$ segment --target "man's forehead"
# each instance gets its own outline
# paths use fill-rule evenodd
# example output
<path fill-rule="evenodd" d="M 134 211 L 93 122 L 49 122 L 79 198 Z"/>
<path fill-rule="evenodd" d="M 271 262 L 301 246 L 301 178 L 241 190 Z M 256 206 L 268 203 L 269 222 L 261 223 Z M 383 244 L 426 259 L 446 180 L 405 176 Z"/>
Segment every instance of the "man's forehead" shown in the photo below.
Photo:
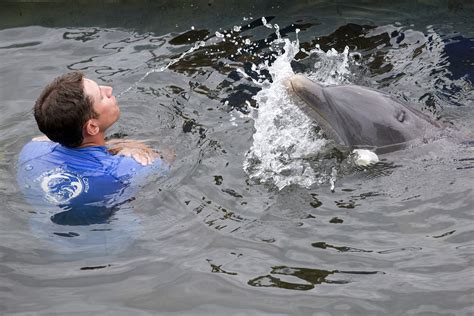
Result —
<path fill-rule="evenodd" d="M 85 84 L 86 82 L 91 85 L 94 86 L 98 85 L 97 84 L 96 82 L 90 79 L 84 77 L 83 80 Z"/>
<path fill-rule="evenodd" d="M 84 86 L 84 90 L 87 94 L 91 94 L 92 95 L 97 93 L 98 92 L 100 93 L 98 85 L 95 81 L 92 80 L 87 78 L 83 78 Z"/>

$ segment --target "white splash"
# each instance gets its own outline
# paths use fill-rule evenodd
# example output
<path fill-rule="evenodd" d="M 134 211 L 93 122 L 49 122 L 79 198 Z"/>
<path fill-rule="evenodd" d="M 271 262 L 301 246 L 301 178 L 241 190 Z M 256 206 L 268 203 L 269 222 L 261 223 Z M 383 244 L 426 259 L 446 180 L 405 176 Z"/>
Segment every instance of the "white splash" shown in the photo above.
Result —
<path fill-rule="evenodd" d="M 254 98 L 258 106 L 258 114 L 255 119 L 255 132 L 253 136 L 253 144 L 247 154 L 243 166 L 249 177 L 264 183 L 272 184 L 280 189 L 293 184 L 308 187 L 316 183 L 324 183 L 333 178 L 331 174 L 323 174 L 312 166 L 311 161 L 321 150 L 327 142 L 317 131 L 315 123 L 306 116 L 295 104 L 295 97 L 290 95 L 287 91 L 284 83 L 287 78 L 294 74 L 290 64 L 299 49 L 299 41 L 292 42 L 288 39 L 282 39 L 277 32 L 278 38 L 272 44 L 275 50 L 282 52 L 271 65 L 267 62 L 252 67 L 253 71 L 259 72 L 264 69 L 270 72 L 272 79 L 271 83 L 267 81 L 261 82 L 262 88 Z M 315 72 L 311 78 L 324 84 L 331 84 L 342 83 L 348 72 L 348 48 L 340 54 L 333 50 L 326 53 L 318 48 L 308 53 L 320 55 L 319 62 L 315 66 Z M 278 30 L 278 25 L 273 26 L 262 19 L 264 26 Z"/>
<path fill-rule="evenodd" d="M 343 52 L 339 53 L 333 48 L 325 53 L 317 44 L 316 48 L 311 51 L 310 54 L 317 54 L 319 58 L 314 65 L 314 71 L 308 76 L 311 80 L 322 83 L 325 85 L 333 85 L 345 83 L 349 83 L 347 77 L 351 74 L 348 66 L 349 64 L 349 48 L 346 46 Z"/>

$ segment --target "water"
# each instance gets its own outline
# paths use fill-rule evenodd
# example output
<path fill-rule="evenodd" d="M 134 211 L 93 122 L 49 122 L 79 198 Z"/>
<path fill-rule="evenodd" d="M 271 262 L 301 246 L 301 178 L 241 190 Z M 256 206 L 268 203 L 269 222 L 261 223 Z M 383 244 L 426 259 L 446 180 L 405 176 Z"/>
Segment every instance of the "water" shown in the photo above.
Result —
<path fill-rule="evenodd" d="M 0 314 L 146 314 L 317 315 L 474 315 L 473 146 L 464 141 L 472 139 L 474 65 L 472 59 L 473 40 L 472 5 L 467 2 L 404 2 L 382 6 L 377 2 L 263 2 L 257 6 L 251 2 L 172 2 L 156 4 L 130 3 L 110 7 L 36 3 L 4 4 L 0 20 L 1 115 L 0 120 L 0 200 L 4 206 L 0 222 Z M 100 225 L 61 227 L 63 235 L 50 239 L 40 225 L 31 224 L 41 213 L 24 202 L 14 181 L 18 151 L 31 137 L 39 135 L 30 108 L 44 85 L 61 72 L 78 69 L 100 83 L 113 85 L 123 116 L 110 133 L 124 134 L 131 138 L 146 139 L 157 149 L 174 148 L 178 156 L 170 177 L 147 184 L 133 202 L 121 208 L 108 232 Z M 347 151 L 336 149 L 320 130 L 301 113 L 283 87 L 284 77 L 298 71 L 324 84 L 355 83 L 383 90 L 450 126 L 442 134 L 402 151 L 380 156 L 381 161 L 372 168 L 355 167 Z M 68 240 L 93 231 L 94 239 L 78 248 L 68 247 Z"/>

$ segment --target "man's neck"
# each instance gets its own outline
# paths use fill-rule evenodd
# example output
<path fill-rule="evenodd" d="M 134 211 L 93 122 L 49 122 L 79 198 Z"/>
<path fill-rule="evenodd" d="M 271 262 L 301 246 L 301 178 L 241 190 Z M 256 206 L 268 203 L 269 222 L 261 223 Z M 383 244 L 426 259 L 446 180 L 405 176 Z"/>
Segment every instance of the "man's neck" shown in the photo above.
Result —
<path fill-rule="evenodd" d="M 82 143 L 79 147 L 80 148 L 95 146 L 105 146 L 105 138 L 103 134 L 101 133 L 93 136 L 85 137 Z"/>

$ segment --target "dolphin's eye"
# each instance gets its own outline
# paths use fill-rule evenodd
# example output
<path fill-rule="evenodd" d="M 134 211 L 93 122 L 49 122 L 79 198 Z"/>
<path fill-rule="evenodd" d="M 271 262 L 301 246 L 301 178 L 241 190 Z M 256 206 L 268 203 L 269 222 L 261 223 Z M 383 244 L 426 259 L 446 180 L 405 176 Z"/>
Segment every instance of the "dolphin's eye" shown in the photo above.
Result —
<path fill-rule="evenodd" d="M 397 116 L 397 120 L 400 122 L 404 122 L 405 118 L 405 111 L 402 110 Z"/>

